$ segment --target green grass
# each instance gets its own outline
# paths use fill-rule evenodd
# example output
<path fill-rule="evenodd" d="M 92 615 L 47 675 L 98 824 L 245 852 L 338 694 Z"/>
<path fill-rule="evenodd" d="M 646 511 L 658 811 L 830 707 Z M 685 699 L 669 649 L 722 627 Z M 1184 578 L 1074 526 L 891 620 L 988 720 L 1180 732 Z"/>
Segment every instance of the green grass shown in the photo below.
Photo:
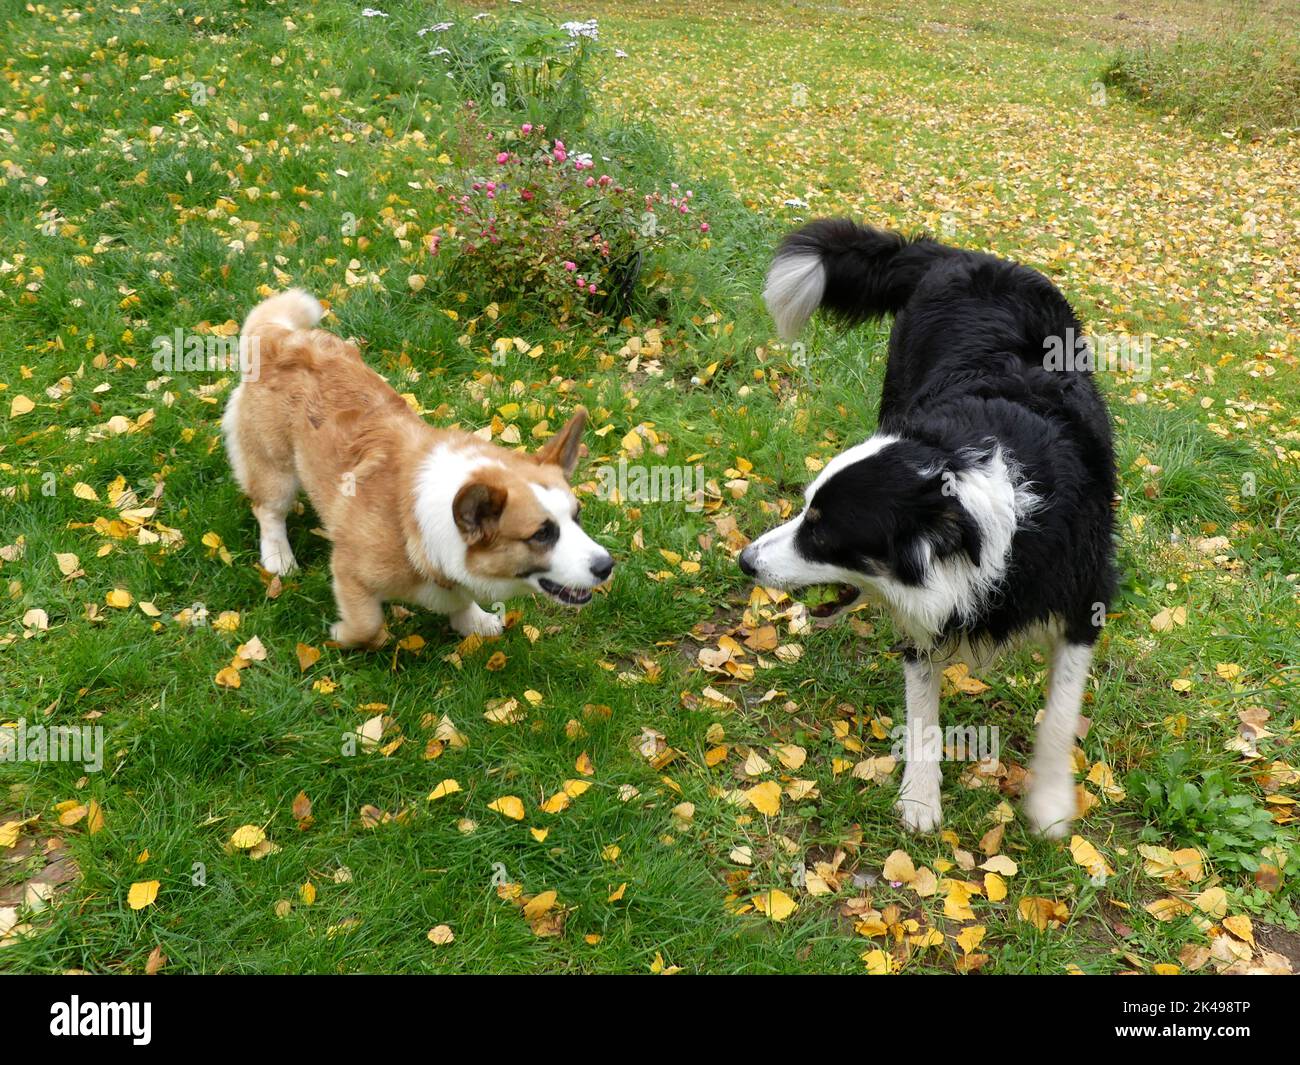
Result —
<path fill-rule="evenodd" d="M 952 971 L 961 953 L 942 901 L 877 879 L 886 856 L 899 847 L 933 870 L 975 854 L 1004 796 L 960 785 L 961 765 L 946 771 L 946 836 L 907 838 L 892 816 L 898 771 L 882 784 L 852 778 L 853 764 L 890 751 L 872 725 L 903 718 L 901 675 L 888 620 L 780 637 L 804 649 L 798 662 L 748 654 L 752 681 L 725 681 L 698 668 L 697 650 L 741 622 L 750 591 L 725 540 L 728 519 L 752 536 L 774 521 L 763 505 L 796 500 L 813 467 L 873 427 L 887 330 L 810 330 L 806 365 L 773 345 L 757 293 L 773 239 L 798 216 L 843 211 L 905 228 L 953 226 L 952 240 L 1012 255 L 1051 273 L 1097 330 L 1153 336 L 1151 379 L 1103 375 L 1118 427 L 1124 584 L 1095 667 L 1082 758 L 1125 782 L 1179 752 L 1260 808 L 1266 796 L 1294 796 L 1298 651 L 1296 276 L 1294 148 L 1210 139 L 1089 91 L 1116 29 L 1029 0 L 991 15 L 984 5 L 738 5 L 725 15 L 695 2 L 547 8 L 556 19 L 599 15 L 608 56 L 575 147 L 594 146 L 625 174 L 689 182 L 712 229 L 708 244 L 654 263 L 657 289 L 628 319 L 597 330 L 539 319 L 523 294 L 484 315 L 483 279 L 439 271 L 419 242 L 456 139 L 457 94 L 412 31 L 441 17 L 419 4 L 385 4 L 390 20 L 360 18 L 361 4 L 220 3 L 86 7 L 73 17 L 7 0 L 0 9 L 9 48 L 0 93 L 0 546 L 23 544 L 0 568 L 1 719 L 104 728 L 104 772 L 61 763 L 0 765 L 0 823 L 35 818 L 0 855 L 0 902 L 33 929 L 0 950 L 2 970 L 140 972 L 157 946 L 174 972 L 646 972 L 657 960 L 693 972 L 861 972 L 872 948 L 839 908 L 861 894 L 947 937 L 906 960 L 906 972 Z M 578 614 L 532 600 L 500 642 L 449 661 L 459 642 L 441 618 L 418 612 L 391 625 L 424 647 L 357 655 L 323 647 L 333 610 L 326 545 L 308 511 L 289 523 L 301 570 L 271 599 L 255 569 L 255 526 L 228 473 L 217 430 L 230 381 L 216 374 L 160 375 L 150 364 L 154 336 L 239 320 L 263 291 L 301 283 L 331 302 L 330 328 L 364 339 L 366 359 L 441 421 L 478 429 L 509 402 L 522 439 L 582 401 L 594 413 L 580 482 L 587 528 L 621 560 L 611 591 Z M 1004 901 L 973 900 L 987 972 L 1110 972 L 1173 963 L 1207 937 L 1191 919 L 1157 922 L 1142 907 L 1169 892 L 1143 870 L 1139 844 L 1181 845 L 1183 827 L 1145 818 L 1133 796 L 1108 801 L 1077 826 L 1116 871 L 1099 887 L 1063 845 L 1041 842 L 1012 820 L 1001 848 L 1019 864 Z M 1026 651 L 981 674 L 987 692 L 945 698 L 945 721 L 997 724 L 1007 766 L 1026 764 L 1045 665 Z M 625 456 L 627 433 L 651 425 L 663 452 L 635 461 L 702 466 L 717 489 L 705 511 L 598 498 L 595 468 Z M 1207 850 L 1206 867 L 1262 934 L 1297 928 L 1292 869 L 1271 894 Z M 172 546 L 112 536 L 109 487 L 119 476 L 180 540 Z M 72 856 L 81 875 L 37 913 L 14 904 L 47 861 L 47 839 Z M 495 888 L 503 879 L 528 895 L 556 891 L 564 933 L 542 938 Z M 775 818 L 730 801 L 737 787 L 813 780 L 817 795 L 784 799 Z M 386 704 L 391 752 L 346 753 L 371 704 Z M 849 874 L 835 896 L 795 888 L 797 866 L 835 861 Z M 254 634 L 269 651 L 230 691 L 213 679 Z M 1063 901 L 1070 920 L 1041 932 L 1015 915 L 1020 899 Z M 1270 713 L 1256 762 L 1229 746 L 1254 707 Z M 626 343 L 660 328 L 659 372 L 629 371 Z M 256 861 L 227 843 L 242 825 L 262 826 L 277 850 Z M 240 614 L 233 633 L 174 620 L 194 604 Z M 779 924 L 752 911 L 768 890 L 786 890 L 800 908 Z M 101 806 L 105 828 L 59 824 L 59 803 Z M 546 351 L 492 365 L 492 340 L 519 336 Z M 427 760 L 426 745 L 445 714 L 468 741 Z M 525 720 L 497 726 L 483 712 L 503 696 L 519 699 Z M 638 750 L 650 728 L 679 754 L 656 768 Z M 540 805 L 578 777 L 592 786 L 558 814 Z M 129 909 L 132 883 L 159 880 L 155 904 Z M 786 772 L 772 751 L 787 744 L 806 750 L 804 766 Z M 299 791 L 311 798 L 314 822 L 300 831 L 290 811 Z M 525 803 L 519 824 L 487 808 L 506 794 Z M 1151 618 L 1181 604 L 1187 623 L 1155 632 Z M 751 750 L 776 767 L 749 781 L 740 772 Z M 76 553 L 84 574 L 65 579 L 54 555 Z M 447 777 L 463 790 L 431 804 L 426 794 Z M 736 702 L 734 709 L 699 701 L 710 684 Z M 456 941 L 435 948 L 425 933 L 445 922 Z M 324 652 L 301 672 L 299 642 Z M 348 284 L 353 259 L 377 284 Z M 114 588 L 131 592 L 129 609 L 108 605 Z M 397 818 L 368 828 L 367 806 Z M 1241 230 L 1244 187 L 1256 224 Z"/>
<path fill-rule="evenodd" d="M 1182 33 L 1171 40 L 1150 40 L 1118 49 L 1102 75 L 1105 82 L 1160 112 L 1177 112 L 1213 130 L 1241 130 L 1265 132 L 1278 128 L 1300 129 L 1300 37 L 1293 26 L 1279 25 L 1270 19 L 1234 26 L 1226 34 L 1222 25 L 1211 31 Z"/>

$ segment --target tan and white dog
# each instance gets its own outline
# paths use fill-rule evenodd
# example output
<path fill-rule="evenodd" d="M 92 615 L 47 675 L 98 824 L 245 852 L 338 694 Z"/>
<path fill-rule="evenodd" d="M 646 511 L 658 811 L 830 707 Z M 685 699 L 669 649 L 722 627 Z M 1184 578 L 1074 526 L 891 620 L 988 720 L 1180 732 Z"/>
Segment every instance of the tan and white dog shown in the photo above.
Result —
<path fill-rule="evenodd" d="M 355 346 L 316 326 L 324 312 L 316 299 L 300 289 L 269 297 L 250 312 L 240 337 L 243 380 L 231 396 L 222 423 L 235 480 L 249 498 L 260 527 L 260 562 L 270 573 L 285 574 L 296 566 L 284 523 L 300 489 L 307 493 L 332 543 L 332 575 L 339 616 L 330 633 L 340 645 L 375 647 L 385 640 L 383 602 L 402 599 L 446 615 L 461 634 L 498 635 L 503 620 L 479 605 L 538 590 L 567 605 L 583 606 L 614 568 L 611 554 L 585 534 L 578 522 L 579 506 L 567 481 L 577 464 L 586 411 L 579 407 L 567 424 L 534 454 L 516 453 L 459 431 L 434 428 L 418 417 L 381 376 L 366 366 Z"/>

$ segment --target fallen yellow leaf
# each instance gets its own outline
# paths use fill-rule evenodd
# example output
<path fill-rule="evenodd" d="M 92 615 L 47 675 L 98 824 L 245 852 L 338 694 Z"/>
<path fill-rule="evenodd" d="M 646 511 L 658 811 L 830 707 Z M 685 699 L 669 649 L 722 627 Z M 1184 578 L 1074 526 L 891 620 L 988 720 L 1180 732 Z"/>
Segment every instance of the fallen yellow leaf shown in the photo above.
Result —
<path fill-rule="evenodd" d="M 775 922 L 783 922 L 798 909 L 798 905 L 793 898 L 780 889 L 774 889 L 754 897 L 754 907 L 760 912 L 765 914 Z"/>
<path fill-rule="evenodd" d="M 247 850 L 257 846 L 266 839 L 265 831 L 257 825 L 248 824 L 236 829 L 230 840 L 230 845 L 236 849 Z"/>
<path fill-rule="evenodd" d="M 159 880 L 150 880 L 131 884 L 128 895 L 128 905 L 133 910 L 140 910 L 152 905 L 155 901 L 159 892 L 160 884 Z"/>
<path fill-rule="evenodd" d="M 524 803 L 518 797 L 511 795 L 506 795 L 489 804 L 488 808 L 506 817 L 517 821 L 522 820 L 525 815 Z"/>

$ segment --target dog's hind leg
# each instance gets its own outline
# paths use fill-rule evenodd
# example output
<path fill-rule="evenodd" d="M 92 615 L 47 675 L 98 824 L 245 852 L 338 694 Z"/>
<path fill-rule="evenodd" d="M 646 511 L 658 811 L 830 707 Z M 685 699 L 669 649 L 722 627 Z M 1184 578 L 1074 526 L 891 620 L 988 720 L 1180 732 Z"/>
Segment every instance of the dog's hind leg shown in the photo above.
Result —
<path fill-rule="evenodd" d="M 942 771 L 940 760 L 943 746 L 939 733 L 939 673 L 927 657 L 904 658 L 906 713 L 905 744 L 905 764 L 899 798 L 896 807 L 904 827 L 913 832 L 930 832 L 942 822 L 941 800 Z"/>
<path fill-rule="evenodd" d="M 252 508 L 259 525 L 260 563 L 268 572 L 280 575 L 287 574 L 298 566 L 288 539 L 285 519 L 298 491 L 297 478 L 292 474 L 279 474 L 273 477 L 262 476 L 259 480 L 259 491 Z"/>
<path fill-rule="evenodd" d="M 284 440 L 260 437 L 248 422 L 245 404 L 258 402 L 257 397 L 248 394 L 246 385 L 240 385 L 232 395 L 223 418 L 223 429 L 228 454 L 236 481 L 248 497 L 259 526 L 260 565 L 273 574 L 283 575 L 296 568 L 297 564 L 288 540 L 285 519 L 298 493 L 299 483 L 293 465 L 292 450 Z"/>
<path fill-rule="evenodd" d="M 1076 794 L 1071 763 L 1071 753 L 1093 653 L 1093 645 L 1061 641 L 1053 650 L 1048 692 L 1044 714 L 1038 729 L 1030 771 L 1029 791 L 1025 800 L 1025 812 L 1031 828 L 1038 834 L 1048 838 L 1060 838 L 1066 835 L 1076 811 Z"/>

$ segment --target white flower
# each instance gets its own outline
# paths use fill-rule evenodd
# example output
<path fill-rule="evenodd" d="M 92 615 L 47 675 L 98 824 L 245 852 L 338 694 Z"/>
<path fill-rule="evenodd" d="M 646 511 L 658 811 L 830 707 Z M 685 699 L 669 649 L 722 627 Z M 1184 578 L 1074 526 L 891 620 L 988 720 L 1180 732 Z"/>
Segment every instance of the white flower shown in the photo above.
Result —
<path fill-rule="evenodd" d="M 795 208 L 806 208 L 810 205 L 803 200 L 798 198 L 789 198 L 782 202 L 784 206 Z"/>
<path fill-rule="evenodd" d="M 598 28 L 597 19 L 593 18 L 584 22 L 572 21 L 563 23 L 560 28 L 566 31 L 571 38 L 587 37 L 593 40 L 598 39 Z"/>
<path fill-rule="evenodd" d="M 453 27 L 455 23 L 449 22 L 443 22 L 420 29 L 417 33 L 418 36 L 422 37 L 431 32 L 443 32 Z"/>
<path fill-rule="evenodd" d="M 388 14 L 380 10 L 372 8 L 366 8 L 361 12 L 362 17 L 369 18 L 377 17 L 388 18 Z"/>
<path fill-rule="evenodd" d="M 445 47 L 439 47 L 432 50 L 427 54 L 431 57 L 435 57 L 450 54 L 450 50 Z"/>
<path fill-rule="evenodd" d="M 615 49 L 614 54 L 616 58 L 627 58 L 629 54 L 621 49 Z"/>

